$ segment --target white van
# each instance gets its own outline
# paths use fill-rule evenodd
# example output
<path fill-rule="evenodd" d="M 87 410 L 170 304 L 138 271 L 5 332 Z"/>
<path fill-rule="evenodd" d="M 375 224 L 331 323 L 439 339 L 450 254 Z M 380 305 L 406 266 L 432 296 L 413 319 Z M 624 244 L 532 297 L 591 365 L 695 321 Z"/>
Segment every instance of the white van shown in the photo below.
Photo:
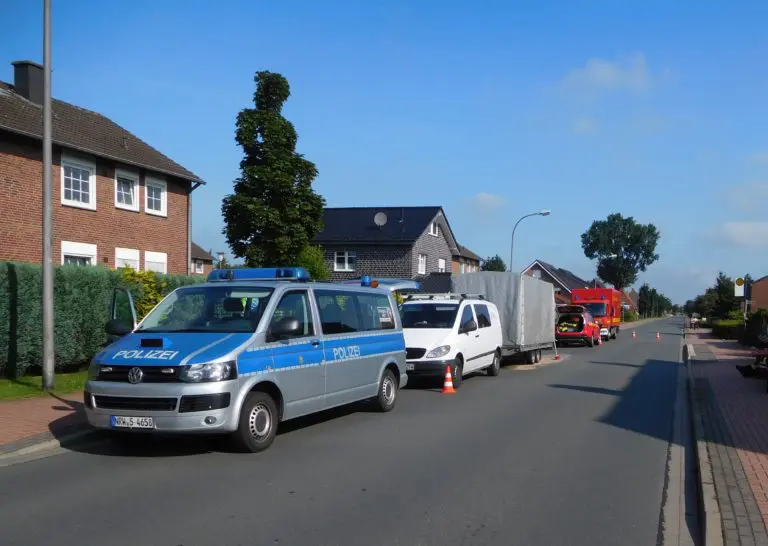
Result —
<path fill-rule="evenodd" d="M 499 375 L 502 343 L 502 332 L 498 309 L 494 304 L 479 296 L 463 294 L 413 294 L 408 296 L 401 308 L 401 317 L 406 346 L 406 372 L 411 378 L 425 377 L 444 378 L 446 366 L 450 366 L 454 388 L 460 388 L 464 375 L 485 369 L 491 377 Z"/>

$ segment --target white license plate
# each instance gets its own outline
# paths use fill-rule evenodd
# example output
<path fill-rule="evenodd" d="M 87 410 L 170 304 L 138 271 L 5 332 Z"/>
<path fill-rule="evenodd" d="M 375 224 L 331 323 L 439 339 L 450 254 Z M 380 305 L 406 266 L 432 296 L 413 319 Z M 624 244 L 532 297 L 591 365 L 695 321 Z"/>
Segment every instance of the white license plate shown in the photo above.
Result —
<path fill-rule="evenodd" d="M 415 365 L 410 363 L 406 363 L 405 367 L 406 369 L 406 371 L 411 371 L 415 369 Z"/>
<path fill-rule="evenodd" d="M 111 416 L 111 426 L 117 428 L 155 429 L 153 417 L 114 416 Z"/>

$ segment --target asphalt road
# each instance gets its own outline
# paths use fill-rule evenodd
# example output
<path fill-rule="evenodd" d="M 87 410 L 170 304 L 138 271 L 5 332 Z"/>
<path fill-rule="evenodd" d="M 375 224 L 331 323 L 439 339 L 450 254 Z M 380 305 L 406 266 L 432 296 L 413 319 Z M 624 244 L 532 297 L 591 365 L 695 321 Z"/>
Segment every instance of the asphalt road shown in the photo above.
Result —
<path fill-rule="evenodd" d="M 287 427 L 268 451 L 255 456 L 222 452 L 220 442 L 195 439 L 151 441 L 128 449 L 107 441 L 47 459 L 0 468 L 0 542 L 4 545 L 220 546 L 229 545 L 487 545 L 649 546 L 657 543 L 668 442 L 670 438 L 680 344 L 680 322 L 661 321 L 638 328 L 636 341 L 629 331 L 600 347 L 563 349 L 565 360 L 533 371 L 503 370 L 498 378 L 479 376 L 466 379 L 458 394 L 450 397 L 431 390 L 404 389 L 394 411 L 381 415 L 358 408 L 304 421 Z M 661 330 L 662 341 L 655 341 L 655 331 Z"/>

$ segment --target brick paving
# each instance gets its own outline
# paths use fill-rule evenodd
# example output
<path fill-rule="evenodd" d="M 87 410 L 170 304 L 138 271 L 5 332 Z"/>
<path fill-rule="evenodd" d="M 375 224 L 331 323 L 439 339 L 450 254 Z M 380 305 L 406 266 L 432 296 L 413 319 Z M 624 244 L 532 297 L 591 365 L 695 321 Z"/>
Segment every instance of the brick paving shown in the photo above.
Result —
<path fill-rule="evenodd" d="M 81 393 L 66 395 L 48 395 L 38 398 L 0 402 L 0 454 L 6 453 L 37 442 L 60 437 L 78 430 L 86 424 L 86 419 L 83 406 Z"/>
<path fill-rule="evenodd" d="M 687 333 L 686 342 L 693 345 L 696 356 L 692 368 L 695 381 L 695 392 L 703 412 L 704 426 L 722 520 L 725 545 L 753 545 L 768 546 L 768 533 L 765 526 L 768 521 L 768 417 L 768 395 L 765 388 L 765 381 L 743 378 L 734 365 L 751 362 L 750 349 L 743 348 L 735 342 L 716 339 L 705 329 Z"/>

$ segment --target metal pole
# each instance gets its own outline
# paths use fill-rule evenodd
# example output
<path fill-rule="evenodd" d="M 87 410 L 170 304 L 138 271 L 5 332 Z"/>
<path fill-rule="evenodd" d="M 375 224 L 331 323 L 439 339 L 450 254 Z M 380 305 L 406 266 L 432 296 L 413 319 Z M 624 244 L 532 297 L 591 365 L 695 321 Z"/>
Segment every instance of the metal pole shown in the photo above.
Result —
<path fill-rule="evenodd" d="M 513 272 L 513 266 L 514 238 L 516 230 L 521 221 L 526 218 L 540 214 L 538 213 L 532 213 L 523 216 L 516 222 L 514 226 L 512 231 L 510 251 L 510 255 L 509 272 Z"/>
<path fill-rule="evenodd" d="M 52 245 L 52 124 L 51 101 L 51 55 L 50 0 L 44 0 L 44 89 L 43 112 L 43 267 L 42 317 L 43 321 L 43 365 L 42 388 L 47 391 L 52 390 L 55 384 L 54 365 L 54 345 L 53 272 Z"/>

